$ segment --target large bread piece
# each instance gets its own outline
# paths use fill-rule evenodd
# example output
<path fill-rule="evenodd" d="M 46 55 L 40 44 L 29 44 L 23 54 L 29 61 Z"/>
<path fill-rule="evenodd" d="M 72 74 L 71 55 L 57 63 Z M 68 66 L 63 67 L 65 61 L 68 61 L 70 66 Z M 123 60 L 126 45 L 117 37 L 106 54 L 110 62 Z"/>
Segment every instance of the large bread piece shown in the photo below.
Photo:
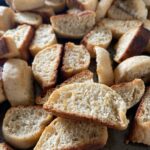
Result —
<path fill-rule="evenodd" d="M 133 125 L 132 131 L 130 133 L 129 137 L 129 141 L 133 142 L 134 143 L 142 143 L 147 145 L 150 146 L 150 127 L 149 129 L 150 125 L 150 108 L 149 110 L 150 106 L 150 87 L 148 87 L 145 94 L 144 95 L 142 99 L 142 101 L 136 113 L 136 114 Z"/>
<path fill-rule="evenodd" d="M 52 45 L 57 43 L 57 40 L 54 32 L 51 26 L 52 25 L 43 24 L 39 26 L 35 32 L 35 35 L 29 48 L 32 55 L 34 56 L 40 51 Z"/>
<path fill-rule="evenodd" d="M 69 42 L 65 44 L 65 48 L 63 60 L 62 65 L 62 69 L 61 67 L 62 73 L 64 78 L 67 78 L 72 76 L 84 70 L 88 69 L 88 68 L 90 64 L 90 55 L 87 49 L 82 45 L 77 45 L 73 43 Z"/>
<path fill-rule="evenodd" d="M 34 146 L 40 137 L 45 127 L 49 124 L 52 119 L 52 116 L 41 107 L 36 106 L 32 106 L 26 107 L 21 106 L 17 107 L 11 107 L 6 113 L 3 121 L 2 130 L 3 135 L 5 140 L 13 146 L 18 149 L 27 149 Z"/>
<path fill-rule="evenodd" d="M 115 48 L 116 48 L 116 54 L 114 60 L 119 63 L 128 58 L 134 56 L 138 55 L 142 53 L 146 47 L 149 41 L 150 37 L 150 31 L 144 28 L 143 26 L 140 26 L 134 29 L 132 29 L 127 32 L 122 36 L 121 37 L 118 42 Z"/>
<path fill-rule="evenodd" d="M 100 24 L 98 25 L 86 35 L 84 37 L 82 41 L 82 42 L 86 47 L 90 53 L 91 57 L 95 58 L 96 56 L 96 54 L 94 48 L 95 46 L 99 46 L 105 48 L 107 48 L 111 42 L 112 40 L 112 34 L 110 29 L 104 27 Z"/>
<path fill-rule="evenodd" d="M 118 20 L 106 18 L 104 20 L 103 18 L 100 22 L 100 24 L 101 24 L 112 31 L 113 37 L 118 39 L 119 38 L 128 31 L 132 29 L 136 28 L 142 25 L 142 21 L 138 20 Z"/>
<path fill-rule="evenodd" d="M 72 8 L 70 9 L 75 8 L 82 10 L 90 10 L 95 11 L 97 6 L 98 0 L 85 0 L 87 1 L 83 0 L 66 0 L 66 5 L 67 3 L 68 8 Z"/>
<path fill-rule="evenodd" d="M 85 70 L 81 72 L 77 74 L 76 74 L 70 78 L 66 80 L 62 83 L 59 85 L 55 87 L 57 88 L 52 88 L 47 90 L 46 94 L 44 94 L 44 96 L 37 97 L 36 100 L 36 104 L 41 105 L 43 105 L 47 100 L 48 102 L 48 99 L 52 93 L 55 89 L 66 85 L 68 84 L 75 83 L 91 82 L 95 82 L 93 80 L 93 73 L 88 70 Z"/>
<path fill-rule="evenodd" d="M 88 120 L 96 123 L 105 125 L 111 128 L 113 128 L 121 130 L 126 129 L 128 124 L 128 121 L 126 117 L 126 109 L 127 111 L 126 105 L 122 97 L 113 90 L 107 86 L 102 84 L 96 83 L 86 82 L 84 83 L 77 83 L 66 85 L 54 91 L 47 102 L 44 104 L 44 108 L 48 111 L 52 112 L 53 113 L 57 116 L 73 119 L 80 120 Z"/>
<path fill-rule="evenodd" d="M 5 93 L 7 98 L 11 104 L 12 106 L 25 105 L 32 105 L 33 103 L 33 89 L 32 76 L 32 72 L 31 67 L 29 67 L 27 63 L 24 61 L 20 59 L 9 59 L 4 65 L 3 70 L 2 77 L 4 88 Z"/>
<path fill-rule="evenodd" d="M 55 84 L 57 79 L 57 75 L 58 69 L 60 62 L 62 50 L 62 45 L 58 44 L 56 44 L 49 47 L 39 52 L 35 57 L 32 64 L 32 68 L 33 74 L 36 80 L 39 82 L 43 89 L 53 87 Z"/>
<path fill-rule="evenodd" d="M 136 78 L 142 79 L 146 82 L 149 82 L 150 80 L 150 57 L 148 56 L 140 55 L 142 56 L 135 56 L 127 59 L 121 63 L 117 66 L 114 72 L 115 74 L 115 81 L 116 83 L 132 81 L 133 80 Z"/>
<path fill-rule="evenodd" d="M 29 0 L 31 1 L 25 0 L 13 0 L 12 3 L 13 9 L 17 10 L 18 11 L 26 11 L 30 10 L 44 6 L 44 0 Z"/>
<path fill-rule="evenodd" d="M 96 68 L 98 69 L 96 69 L 98 77 L 98 79 L 99 83 L 109 85 L 107 86 L 111 86 L 114 82 L 114 75 L 113 71 L 112 64 L 109 52 L 106 50 L 100 47 L 96 47 L 94 48 L 96 52 L 96 63 L 97 67 Z"/>
<path fill-rule="evenodd" d="M 7 7 L 1 6 L 0 7 L 0 30 L 6 31 L 7 30 L 13 27 L 14 25 L 14 13 L 12 9 Z"/>
<path fill-rule="evenodd" d="M 8 46 L 9 48 L 10 46 L 10 50 L 13 44 L 13 47 L 15 47 L 14 44 L 15 43 L 18 53 L 19 52 L 17 57 L 19 57 L 27 60 L 29 58 L 29 54 L 28 51 L 29 45 L 33 36 L 34 32 L 34 30 L 31 26 L 27 25 L 23 24 L 25 25 L 21 25 L 14 29 L 13 29 L 6 31 L 4 35 L 2 35 L 6 38 L 12 37 L 10 38 L 14 39 L 10 41 L 9 39 Z M 14 51 L 13 48 L 12 51 Z"/>
<path fill-rule="evenodd" d="M 44 150 L 48 149 L 55 150 L 65 150 L 63 149 L 72 150 L 81 150 L 79 149 L 86 150 L 91 150 L 89 149 L 96 150 L 102 148 L 106 144 L 108 136 L 107 128 L 103 126 L 92 124 L 94 123 L 89 123 L 81 121 L 74 121 L 66 119 L 60 118 L 56 118 L 50 125 L 46 127 L 43 133 L 34 150 Z M 58 141 L 57 139 L 59 139 L 59 143 Z"/>
<path fill-rule="evenodd" d="M 54 30 L 60 37 L 67 38 L 77 39 L 81 38 L 91 30 L 95 24 L 95 13 L 92 11 L 85 11 L 78 14 L 68 14 L 52 16 L 51 19 L 52 26 Z"/>
<path fill-rule="evenodd" d="M 5 143 L 0 143 L 0 150 L 14 150 L 12 148 Z"/>
<path fill-rule="evenodd" d="M 136 79 L 130 82 L 128 82 L 117 84 L 110 87 L 117 92 L 124 100 L 126 104 L 128 109 L 132 108 L 135 105 L 140 101 L 145 91 L 145 86 L 143 80 L 139 79 Z"/>

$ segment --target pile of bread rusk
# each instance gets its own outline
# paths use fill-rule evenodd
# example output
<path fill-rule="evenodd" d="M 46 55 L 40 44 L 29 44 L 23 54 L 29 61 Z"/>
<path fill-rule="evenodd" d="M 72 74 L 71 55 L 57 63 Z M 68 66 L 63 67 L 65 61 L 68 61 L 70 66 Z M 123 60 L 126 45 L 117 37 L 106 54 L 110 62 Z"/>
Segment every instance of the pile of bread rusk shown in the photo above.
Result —
<path fill-rule="evenodd" d="M 140 143 L 150 146 L 150 52 L 150 0 L 6 0 L 7 6 L 0 6 L 0 102 L 1 107 L 6 105 L 2 104 L 3 102 L 10 106 L 6 112 L 2 121 L 2 137 L 5 141 L 0 144 L 0 150 L 26 149 L 43 150 L 98 150 L 103 148 L 107 143 L 109 137 L 108 132 L 108 128 L 122 131 L 130 128 L 127 137 L 123 137 L 126 143 Z M 132 109 L 136 111 L 131 120 L 127 113 L 132 111 Z"/>

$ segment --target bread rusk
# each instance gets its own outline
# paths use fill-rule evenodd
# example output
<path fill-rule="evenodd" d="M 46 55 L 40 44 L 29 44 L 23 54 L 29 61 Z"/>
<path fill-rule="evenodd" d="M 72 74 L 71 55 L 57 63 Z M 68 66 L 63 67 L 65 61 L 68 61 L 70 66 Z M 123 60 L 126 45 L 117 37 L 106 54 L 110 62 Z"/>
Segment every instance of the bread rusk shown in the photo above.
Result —
<path fill-rule="evenodd" d="M 32 55 L 34 56 L 40 51 L 52 45 L 57 43 L 56 35 L 55 34 L 51 26 L 52 25 L 45 24 L 43 24 L 39 26 L 35 32 L 34 38 L 33 39 L 30 45 L 29 49 Z"/>
<path fill-rule="evenodd" d="M 127 118 L 126 117 L 126 109 L 127 111 L 126 104 L 122 97 L 109 87 L 105 85 L 97 83 L 86 82 L 84 83 L 75 83 L 67 85 L 55 90 L 51 95 L 48 101 L 44 104 L 44 108 L 48 111 L 49 111 L 58 116 L 70 119 L 81 120 L 85 120 L 108 126 L 108 127 L 113 128 L 120 130 L 123 130 L 127 128 L 128 122 Z"/>
<path fill-rule="evenodd" d="M 66 38 L 75 39 L 79 39 L 81 38 L 91 30 L 95 24 L 95 12 L 91 11 L 86 11 L 76 14 L 65 14 L 53 16 L 50 18 L 52 26 L 54 30 L 57 34 L 59 37 Z"/>
<path fill-rule="evenodd" d="M 90 10 L 95 11 L 97 7 L 98 1 L 99 0 L 85 0 L 87 1 L 83 0 L 66 0 L 67 7 L 70 8 L 76 8 L 82 10 Z"/>
<path fill-rule="evenodd" d="M 150 87 L 148 87 L 142 99 L 142 101 L 139 106 L 137 111 L 136 114 L 133 124 L 133 125 L 129 134 L 129 137 L 127 142 L 132 141 L 130 142 L 136 143 L 140 143 L 145 144 L 149 146 L 150 146 L 150 130 L 149 125 L 150 127 L 150 112 L 149 108 L 150 104 Z"/>
<path fill-rule="evenodd" d="M 11 8 L 2 6 L 0 6 L 0 30 L 5 31 L 13 27 L 14 25 L 14 12 Z"/>
<path fill-rule="evenodd" d="M 130 82 L 126 82 L 118 84 L 111 86 L 111 88 L 117 92 L 124 100 L 127 106 L 127 109 L 130 109 L 131 108 L 138 103 L 141 99 L 145 91 L 145 86 L 143 80 L 139 79 L 134 79 L 134 80 Z"/>
<path fill-rule="evenodd" d="M 109 52 L 103 48 L 97 46 L 95 47 L 94 48 L 94 49 L 96 53 L 96 70 L 98 77 L 98 82 L 102 84 L 105 84 L 109 86 L 113 85 L 114 81 L 114 75 L 113 71 L 112 64 Z"/>
<path fill-rule="evenodd" d="M 92 72 L 88 70 L 85 70 L 81 72 L 77 74 L 76 74 L 73 76 L 69 78 L 59 85 L 58 84 L 55 88 L 51 88 L 46 91 L 46 95 L 45 93 L 44 96 L 40 96 L 36 98 L 35 103 L 39 105 L 43 105 L 48 99 L 52 93 L 55 89 L 66 85 L 68 84 L 77 83 L 90 82 L 94 82 L 93 79 L 93 74 Z"/>
<path fill-rule="evenodd" d="M 50 123 L 52 119 L 52 115 L 50 114 L 41 107 L 37 106 L 29 106 L 27 107 L 19 106 L 17 107 L 11 107 L 6 113 L 3 121 L 2 130 L 3 135 L 5 140 L 10 144 L 16 148 L 23 149 L 25 149 L 33 147 L 36 143 L 40 137 L 45 127 Z"/>
<path fill-rule="evenodd" d="M 37 27 L 42 24 L 42 17 L 39 15 L 34 13 L 28 12 L 19 12 L 15 13 L 15 18 L 14 16 L 15 23 L 20 24 L 27 24 L 32 26 Z"/>
<path fill-rule="evenodd" d="M 46 89 L 54 86 L 56 82 L 57 78 L 58 67 L 59 67 L 61 57 L 62 49 L 62 45 L 60 44 L 55 44 L 41 51 L 35 56 L 33 61 L 32 64 L 32 68 L 33 74 L 35 78 L 39 83 L 42 87 L 44 89 Z"/>
<path fill-rule="evenodd" d="M 0 143 L 0 150 L 14 150 L 12 148 L 5 143 Z"/>
<path fill-rule="evenodd" d="M 127 82 L 131 81 L 137 78 L 142 79 L 146 82 L 149 82 L 150 80 L 150 57 L 148 56 L 143 55 L 139 56 L 135 56 L 127 59 L 121 63 L 117 66 L 114 72 L 115 76 L 115 81 L 116 83 Z"/>
<path fill-rule="evenodd" d="M 107 141 L 108 137 L 108 132 L 106 127 L 99 125 L 94 125 L 96 124 L 80 121 L 74 121 L 66 119 L 60 118 L 56 118 L 50 125 L 46 127 L 40 138 L 40 139 L 34 149 L 35 150 L 44 150 L 48 149 L 57 150 L 65 150 L 63 149 L 72 150 L 91 150 L 89 149 L 96 150 L 102 148 L 103 148 Z M 57 139 L 59 139 L 59 143 L 58 141 Z"/>
<path fill-rule="evenodd" d="M 3 67 L 2 79 L 5 93 L 8 100 L 12 106 L 25 105 L 32 105 L 33 103 L 33 89 L 32 76 L 32 72 L 31 67 L 28 66 L 27 62 L 23 61 L 25 60 L 17 59 L 10 59 L 6 61 Z"/>
<path fill-rule="evenodd" d="M 84 70 L 88 69 L 88 68 L 90 64 L 90 55 L 88 51 L 85 47 L 84 45 L 77 45 L 73 43 L 69 42 L 65 44 L 64 53 L 64 55 L 62 63 L 62 69 L 61 67 L 62 74 L 64 78 L 68 78 Z"/>
<path fill-rule="evenodd" d="M 150 39 L 150 31 L 146 29 L 142 26 L 139 26 L 139 27 L 132 29 L 127 32 L 122 36 L 121 37 L 115 47 L 116 51 L 116 56 L 115 54 L 114 60 L 119 63 L 128 58 L 134 56 L 139 55 L 143 52 L 147 45 Z"/>
<path fill-rule="evenodd" d="M 84 37 L 82 41 L 82 44 L 84 44 L 90 53 L 91 57 L 93 58 L 97 57 L 96 56 L 94 49 L 95 46 L 99 46 L 103 48 L 107 48 L 111 42 L 112 40 L 112 33 L 110 29 L 106 28 L 100 24 L 97 25 L 97 26 L 86 35 Z"/>

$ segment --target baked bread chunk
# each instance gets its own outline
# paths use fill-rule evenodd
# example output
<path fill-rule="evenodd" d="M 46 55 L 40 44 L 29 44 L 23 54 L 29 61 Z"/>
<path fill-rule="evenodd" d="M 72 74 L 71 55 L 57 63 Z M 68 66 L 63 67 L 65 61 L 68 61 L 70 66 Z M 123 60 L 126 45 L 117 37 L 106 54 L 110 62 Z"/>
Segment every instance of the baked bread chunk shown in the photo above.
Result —
<path fill-rule="evenodd" d="M 82 45 L 76 45 L 73 43 L 69 42 L 65 44 L 65 48 L 63 60 L 62 65 L 62 70 L 61 68 L 63 76 L 66 78 L 73 76 L 73 75 L 78 73 L 82 71 L 87 69 L 89 67 L 90 63 L 90 55 L 87 49 Z"/>
<path fill-rule="evenodd" d="M 62 50 L 62 45 L 58 44 L 55 44 L 50 47 L 48 47 L 45 49 L 41 51 L 35 56 L 32 64 L 32 68 L 33 74 L 35 78 L 39 83 L 42 87 L 43 89 L 53 87 L 55 84 L 57 79 L 57 75 L 58 69 L 60 62 Z"/>
<path fill-rule="evenodd" d="M 44 150 L 48 149 L 55 150 L 62 150 L 66 149 L 73 150 L 82 149 L 86 150 L 90 149 L 94 150 L 102 148 L 106 143 L 107 141 L 108 136 L 107 129 L 106 127 L 99 125 L 94 125 L 96 124 L 80 121 L 74 121 L 66 119 L 60 118 L 56 118 L 50 125 L 46 127 L 35 148 L 33 149 L 36 150 Z M 58 138 L 59 140 L 59 141 L 57 140 Z"/>
<path fill-rule="evenodd" d="M 34 56 L 40 51 L 52 45 L 57 43 L 57 40 L 54 32 L 51 26 L 52 25 L 43 24 L 39 26 L 35 32 L 35 35 L 29 48 L 32 55 Z"/>
<path fill-rule="evenodd" d="M 105 125 L 111 128 L 113 128 L 121 130 L 126 129 L 128 124 L 128 121 L 126 117 L 126 109 L 127 111 L 126 104 L 122 97 L 113 90 L 107 86 L 102 84 L 96 83 L 86 82 L 84 83 L 77 83 L 66 85 L 60 88 L 55 90 L 50 97 L 48 101 L 44 104 L 44 108 L 49 111 L 53 113 L 57 116 L 61 116 L 61 117 L 79 120 L 89 120 L 93 122 Z"/>
<path fill-rule="evenodd" d="M 2 79 L 5 93 L 8 100 L 12 106 L 25 105 L 32 105 L 33 103 L 33 89 L 32 76 L 32 72 L 31 67 L 28 66 L 27 62 L 23 61 L 25 60 L 17 59 L 10 59 L 6 61 L 3 68 Z"/>
<path fill-rule="evenodd" d="M 13 146 L 20 149 L 26 149 L 34 146 L 40 137 L 45 127 L 49 124 L 52 119 L 52 115 L 51 115 L 47 112 L 41 107 L 35 106 L 30 106 L 26 107 L 21 106 L 17 107 L 11 107 L 6 113 L 3 122 L 2 129 L 3 135 L 5 140 Z"/>

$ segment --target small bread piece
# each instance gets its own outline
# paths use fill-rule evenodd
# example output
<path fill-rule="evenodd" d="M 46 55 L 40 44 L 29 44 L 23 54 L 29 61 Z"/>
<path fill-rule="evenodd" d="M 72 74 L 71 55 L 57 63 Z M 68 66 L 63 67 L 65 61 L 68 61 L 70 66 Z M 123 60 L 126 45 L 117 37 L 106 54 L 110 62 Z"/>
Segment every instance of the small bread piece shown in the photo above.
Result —
<path fill-rule="evenodd" d="M 34 29 L 31 26 L 27 25 L 21 25 L 17 27 L 17 28 L 6 31 L 4 35 L 3 36 L 7 39 L 9 38 L 10 39 L 8 43 L 8 46 L 10 50 L 11 52 L 11 50 L 14 51 L 13 49 L 14 48 L 15 50 L 15 46 L 16 46 L 18 54 L 17 58 L 18 57 L 22 58 L 26 60 L 29 58 L 29 54 L 28 49 L 29 45 L 34 33 Z M 10 37 L 13 39 L 12 41 L 10 38 Z M 11 48 L 12 46 L 13 48 Z"/>
<path fill-rule="evenodd" d="M 55 13 L 59 13 L 63 11 L 65 9 L 66 5 L 66 4 L 65 0 L 45 0 L 45 5 L 51 7 L 53 9 Z"/>
<path fill-rule="evenodd" d="M 2 130 L 3 135 L 5 140 L 13 146 L 20 149 L 26 149 L 34 146 L 38 140 L 42 133 L 45 127 L 50 123 L 52 119 L 52 115 L 51 115 L 47 112 L 41 107 L 35 106 L 30 106 L 26 107 L 20 106 L 18 107 L 11 107 L 6 113 L 3 121 Z"/>
<path fill-rule="evenodd" d="M 98 79 L 99 83 L 109 85 L 107 86 L 111 86 L 114 82 L 114 75 L 113 71 L 112 64 L 109 52 L 106 50 L 100 47 L 97 47 L 97 45 L 94 49 L 96 53 L 96 61 L 97 67 L 96 72 L 97 70 Z"/>
<path fill-rule="evenodd" d="M 121 63 L 117 66 L 114 72 L 115 76 L 115 81 L 116 83 L 127 82 L 131 81 L 137 78 L 142 79 L 146 82 L 149 82 L 150 80 L 150 57 L 148 56 L 140 55 L 142 56 L 135 56 L 127 59 Z"/>
<path fill-rule="evenodd" d="M 132 131 L 130 133 L 129 138 L 128 140 L 134 143 L 142 143 L 147 145 L 150 146 L 150 127 L 149 129 L 150 125 L 150 108 L 149 110 L 150 106 L 150 87 L 148 87 L 145 94 L 144 95 L 142 99 L 142 101 L 136 113 L 136 114 L 133 125 Z"/>
<path fill-rule="evenodd" d="M 126 129 L 128 124 L 128 121 L 126 117 L 126 109 L 127 111 L 126 104 L 122 97 L 113 90 L 107 86 L 102 84 L 96 83 L 86 82 L 84 83 L 77 83 L 66 85 L 60 88 L 55 90 L 50 97 L 48 101 L 44 104 L 44 108 L 48 111 L 52 112 L 53 113 L 57 116 L 73 119 L 80 120 L 89 120 L 96 123 L 101 124 L 120 130 Z"/>
<path fill-rule="evenodd" d="M 52 45 L 57 43 L 56 35 L 55 34 L 51 26 L 52 25 L 45 24 L 41 24 L 43 25 L 40 25 L 37 29 L 35 33 L 35 35 L 29 48 L 32 55 L 34 56 L 40 51 Z"/>
<path fill-rule="evenodd" d="M 12 106 L 25 105 L 32 105 L 33 103 L 33 91 L 32 76 L 32 72 L 31 67 L 28 66 L 27 62 L 23 61 L 25 60 L 17 59 L 9 59 L 4 65 L 3 70 L 2 77 L 4 88 L 5 93 L 7 98 L 11 104 Z"/>
<path fill-rule="evenodd" d="M 57 150 L 62 150 L 66 149 L 71 150 L 84 150 L 91 150 L 89 149 L 96 150 L 102 148 L 103 148 L 107 141 L 108 137 L 108 132 L 106 127 L 98 125 L 91 123 L 80 121 L 74 121 L 66 119 L 60 118 L 56 118 L 50 125 L 46 127 L 35 148 L 33 149 L 36 150 L 44 150 L 48 149 Z M 57 139 L 59 139 L 59 143 L 58 141 Z"/>
<path fill-rule="evenodd" d="M 100 24 L 98 25 L 86 35 L 84 37 L 82 41 L 82 42 L 86 47 L 90 53 L 91 57 L 95 58 L 96 57 L 96 53 L 95 52 L 94 47 L 97 46 L 101 47 L 106 48 L 108 47 L 112 40 L 112 34 L 110 29 L 104 27 Z"/>
<path fill-rule="evenodd" d="M 0 143 L 0 150 L 14 150 L 12 148 L 5 143 Z"/>
<path fill-rule="evenodd" d="M 100 0 L 97 7 L 96 12 L 96 21 L 99 21 L 100 19 L 105 17 L 107 13 L 107 12 L 111 6 L 114 0 Z"/>
<path fill-rule="evenodd" d="M 85 11 L 78 14 L 67 14 L 52 16 L 50 20 L 51 20 L 52 26 L 54 30 L 59 36 L 64 38 L 79 39 L 81 38 L 91 30 L 95 24 L 95 12 L 91 11 Z"/>
<path fill-rule="evenodd" d="M 111 86 L 112 89 L 116 91 L 119 95 L 121 95 L 123 99 L 124 99 L 127 106 L 127 109 L 129 109 L 138 103 L 141 99 L 145 91 L 145 86 L 143 80 L 139 79 L 136 79 L 130 82 L 127 82 L 118 84 Z"/>
<path fill-rule="evenodd" d="M 87 49 L 82 45 L 76 45 L 73 43 L 69 42 L 65 44 L 65 48 L 64 55 L 63 59 L 62 66 L 61 70 L 64 78 L 67 78 L 72 76 L 82 71 L 87 69 L 89 67 L 90 63 L 90 55 Z"/>
<path fill-rule="evenodd" d="M 148 15 L 148 11 L 145 4 L 143 0 L 131 0 L 133 1 L 129 0 L 116 0 L 113 4 L 111 8 L 109 9 L 108 13 L 108 17 L 115 19 L 129 20 L 130 19 L 139 19 L 143 20 L 146 19 Z"/>
<path fill-rule="evenodd" d="M 48 89 L 45 95 L 40 97 L 37 97 L 35 101 L 35 103 L 39 105 L 43 105 L 48 99 L 52 93 L 55 89 L 66 85 L 68 84 L 77 83 L 90 82 L 94 82 L 93 79 L 93 74 L 92 72 L 88 70 L 85 70 L 77 74 L 66 80 L 55 88 Z"/>
<path fill-rule="evenodd" d="M 17 11 L 27 11 L 37 8 L 44 6 L 44 0 L 30 0 L 30 2 L 27 0 L 13 0 L 12 3 L 13 9 L 15 9 Z"/>
<path fill-rule="evenodd" d="M 28 12 L 17 12 L 19 13 L 15 13 L 15 22 L 18 24 L 26 24 L 31 25 L 35 27 L 38 27 L 41 23 L 42 25 L 42 17 L 39 15 L 34 13 Z"/>
<path fill-rule="evenodd" d="M 57 74 L 60 61 L 61 57 L 62 49 L 62 45 L 58 44 L 56 44 L 49 47 L 39 52 L 35 57 L 32 64 L 32 68 L 33 74 L 36 80 L 39 82 L 43 89 L 53 87 L 55 85 L 57 78 Z"/>
<path fill-rule="evenodd" d="M 14 25 L 14 13 L 12 9 L 8 7 L 0 6 L 0 30 L 5 31 L 13 27 Z"/>
<path fill-rule="evenodd" d="M 90 10 L 95 11 L 98 3 L 98 0 L 66 0 L 67 7 L 70 8 L 76 8 L 82 10 Z"/>
<path fill-rule="evenodd" d="M 118 39 L 119 38 L 128 31 L 132 29 L 136 28 L 142 25 L 142 21 L 138 20 L 117 20 L 106 18 L 104 19 L 102 19 L 99 23 L 106 27 L 106 28 L 110 29 L 113 35 L 113 37 Z"/>
<path fill-rule="evenodd" d="M 132 29 L 125 33 L 119 40 L 115 48 L 116 48 L 116 54 L 114 60 L 119 63 L 128 58 L 134 56 L 138 55 L 142 53 L 146 47 L 149 41 L 150 37 L 150 31 L 146 29 L 142 26 L 140 26 L 134 29 Z"/>

